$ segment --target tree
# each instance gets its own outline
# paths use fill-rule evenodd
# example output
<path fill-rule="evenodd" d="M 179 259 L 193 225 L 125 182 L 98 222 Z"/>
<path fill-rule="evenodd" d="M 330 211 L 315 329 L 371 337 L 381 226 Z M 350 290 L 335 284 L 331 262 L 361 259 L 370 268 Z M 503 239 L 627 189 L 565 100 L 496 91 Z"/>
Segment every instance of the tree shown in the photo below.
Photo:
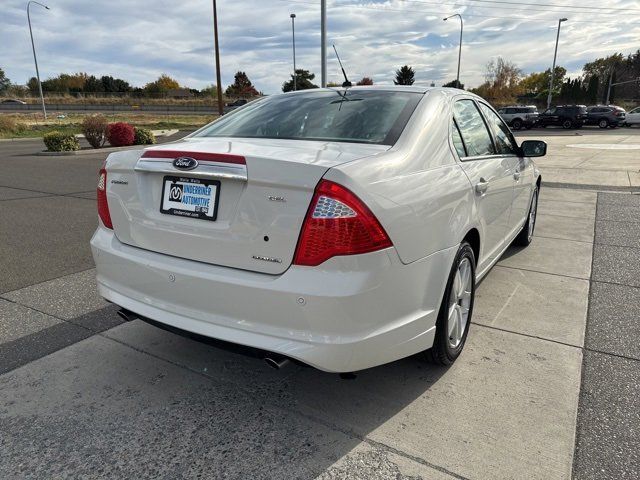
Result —
<path fill-rule="evenodd" d="M 27 88 L 29 89 L 30 94 L 35 96 L 40 94 L 39 93 L 38 81 L 36 77 L 32 77 L 28 80 L 27 84 Z"/>
<path fill-rule="evenodd" d="M 356 85 L 361 86 L 369 86 L 374 84 L 373 80 L 369 77 L 363 77 L 361 80 L 356 83 Z"/>
<path fill-rule="evenodd" d="M 4 71 L 1 67 L 0 70 L 0 94 L 4 93 L 7 89 L 8 90 L 11 85 L 11 81 L 6 76 Z"/>
<path fill-rule="evenodd" d="M 245 72 L 239 70 L 234 77 L 234 83 L 228 87 L 225 92 L 226 95 L 258 96 L 258 92 L 252 84 Z"/>
<path fill-rule="evenodd" d="M 395 76 L 394 85 L 411 85 L 414 83 L 415 79 L 414 80 L 415 73 L 412 67 L 406 65 L 395 71 Z"/>
<path fill-rule="evenodd" d="M 213 84 L 211 84 L 206 87 L 202 89 L 199 93 L 202 95 L 217 97 L 217 86 Z"/>
<path fill-rule="evenodd" d="M 102 87 L 105 92 L 128 92 L 132 90 L 130 84 L 124 80 L 110 76 L 102 76 L 100 80 Z M 159 82 L 163 77 L 162 75 L 156 82 Z M 170 77 L 164 76 L 164 77 L 173 81 Z M 159 92 L 162 90 L 158 90 L 158 94 Z"/>
<path fill-rule="evenodd" d="M 456 79 L 442 85 L 444 87 L 456 88 L 460 89 L 464 89 L 464 84 L 463 84 Z"/>
<path fill-rule="evenodd" d="M 93 75 L 86 78 L 84 86 L 84 92 L 89 93 L 95 93 L 104 92 L 104 86 L 102 81 Z"/>
<path fill-rule="evenodd" d="M 477 88 L 470 90 L 474 93 L 486 99 L 496 103 L 512 103 L 521 92 L 520 82 L 521 78 L 521 70 L 513 63 L 505 60 L 501 57 L 489 62 L 486 67 L 485 78 L 485 82 Z"/>
<path fill-rule="evenodd" d="M 597 98 L 599 86 L 599 76 L 594 75 L 589 78 L 586 94 L 586 99 L 588 103 L 593 104 L 597 103 Z"/>
<path fill-rule="evenodd" d="M 311 82 L 315 77 L 315 75 L 307 70 L 299 69 L 295 69 L 296 85 L 296 90 L 303 90 L 308 89 L 317 88 L 319 87 Z M 294 87 L 294 77 L 292 74 L 290 80 L 284 82 L 282 88 L 283 92 L 293 91 Z"/>
<path fill-rule="evenodd" d="M 163 94 L 171 90 L 180 88 L 179 83 L 174 79 L 163 73 L 156 81 L 146 84 L 144 88 L 145 92 L 151 94 Z"/>

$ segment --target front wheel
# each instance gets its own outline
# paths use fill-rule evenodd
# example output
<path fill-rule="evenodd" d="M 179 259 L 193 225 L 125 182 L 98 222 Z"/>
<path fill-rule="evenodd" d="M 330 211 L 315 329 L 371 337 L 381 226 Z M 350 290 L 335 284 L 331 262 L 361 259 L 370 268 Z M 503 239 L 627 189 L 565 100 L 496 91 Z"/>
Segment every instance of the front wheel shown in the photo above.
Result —
<path fill-rule="evenodd" d="M 604 129 L 606 129 L 609 125 L 609 123 L 607 119 L 600 119 L 598 123 L 599 128 Z"/>
<path fill-rule="evenodd" d="M 475 255 L 469 243 L 463 242 L 459 247 L 450 272 L 436 323 L 436 332 L 433 347 L 426 352 L 427 358 L 438 365 L 447 366 L 452 364 L 460 354 L 465 344 L 472 316 L 475 291 Z"/>
<path fill-rule="evenodd" d="M 537 185 L 533 192 L 530 207 L 526 221 L 523 228 L 514 241 L 514 245 L 527 246 L 532 242 L 536 222 L 538 199 L 538 188 Z"/>
<path fill-rule="evenodd" d="M 569 129 L 573 127 L 573 125 L 572 121 L 567 119 L 562 122 L 562 127 L 565 129 Z"/>
<path fill-rule="evenodd" d="M 522 121 L 518 119 L 516 119 L 512 121 L 511 125 L 514 130 L 520 130 L 522 127 Z"/>

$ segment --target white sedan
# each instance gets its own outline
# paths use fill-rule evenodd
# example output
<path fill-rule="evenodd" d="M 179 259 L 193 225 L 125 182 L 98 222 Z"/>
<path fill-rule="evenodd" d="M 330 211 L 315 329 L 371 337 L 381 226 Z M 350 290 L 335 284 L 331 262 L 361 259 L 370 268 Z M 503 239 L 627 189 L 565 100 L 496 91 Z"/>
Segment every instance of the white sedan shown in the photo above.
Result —
<path fill-rule="evenodd" d="M 640 124 L 640 107 L 638 107 L 628 112 L 627 113 L 625 119 L 625 125 L 629 125 L 628 126 Z"/>
<path fill-rule="evenodd" d="M 476 283 L 489 271 L 512 242 L 526 246 L 532 241 L 541 177 L 530 157 L 545 155 L 546 143 L 532 139 L 518 145 L 507 126 L 487 102 L 462 90 L 413 86 L 309 90 L 263 98 L 242 107 L 176 143 L 110 154 L 99 174 L 98 193 L 99 226 L 91 241 L 101 296 L 123 308 L 122 316 L 146 320 L 174 331 L 188 332 L 258 349 L 275 366 L 293 359 L 326 371 L 351 372 L 379 365 L 421 352 L 437 363 L 448 365 L 458 357 L 466 341 L 472 315 Z"/>

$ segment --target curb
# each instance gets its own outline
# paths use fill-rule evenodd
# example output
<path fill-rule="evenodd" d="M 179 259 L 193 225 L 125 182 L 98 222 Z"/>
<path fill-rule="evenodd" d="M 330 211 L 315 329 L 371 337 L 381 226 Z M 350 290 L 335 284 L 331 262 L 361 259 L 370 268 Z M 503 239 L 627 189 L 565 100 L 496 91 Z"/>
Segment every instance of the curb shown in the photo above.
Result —
<path fill-rule="evenodd" d="M 128 145 L 130 146 L 118 147 L 111 147 L 94 149 L 94 148 L 72 151 L 65 151 L 57 152 L 43 151 L 37 152 L 33 155 L 40 156 L 76 156 L 89 155 L 103 152 L 107 153 L 126 150 L 141 150 L 147 147 L 147 145 Z"/>
<path fill-rule="evenodd" d="M 15 138 L 0 139 L 0 143 L 3 142 L 12 142 L 29 141 L 33 141 L 42 140 L 42 137 L 18 137 Z M 171 130 L 152 130 L 152 133 L 157 137 L 170 136 L 176 134 L 181 130 L 175 129 Z M 84 134 L 76 134 L 75 137 L 81 139 L 79 138 L 84 138 Z M 105 149 L 94 149 L 97 150 L 107 150 Z M 52 152 L 55 153 L 61 153 L 59 152 Z"/>
<path fill-rule="evenodd" d="M 554 188 L 563 189 L 561 188 L 572 189 L 580 189 L 602 191 L 622 192 L 635 193 L 640 193 L 640 186 L 618 186 L 608 185 L 586 184 L 563 183 L 557 182 L 549 182 L 542 180 L 542 187 Z"/>

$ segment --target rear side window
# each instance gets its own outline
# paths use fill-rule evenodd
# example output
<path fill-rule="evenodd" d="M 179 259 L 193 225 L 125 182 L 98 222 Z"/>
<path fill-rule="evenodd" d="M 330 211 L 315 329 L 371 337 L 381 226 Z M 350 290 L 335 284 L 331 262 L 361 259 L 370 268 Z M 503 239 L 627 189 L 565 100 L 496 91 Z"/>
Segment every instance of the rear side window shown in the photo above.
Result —
<path fill-rule="evenodd" d="M 454 105 L 454 116 L 467 151 L 467 156 L 474 156 L 491 155 L 495 153 L 493 143 L 490 134 L 478 109 L 472 100 L 459 100 Z"/>
<path fill-rule="evenodd" d="M 480 103 L 480 106 L 490 127 L 493 132 L 497 151 L 498 154 L 516 154 L 515 139 L 514 141 L 512 135 L 507 126 L 497 114 L 485 104 Z"/>

